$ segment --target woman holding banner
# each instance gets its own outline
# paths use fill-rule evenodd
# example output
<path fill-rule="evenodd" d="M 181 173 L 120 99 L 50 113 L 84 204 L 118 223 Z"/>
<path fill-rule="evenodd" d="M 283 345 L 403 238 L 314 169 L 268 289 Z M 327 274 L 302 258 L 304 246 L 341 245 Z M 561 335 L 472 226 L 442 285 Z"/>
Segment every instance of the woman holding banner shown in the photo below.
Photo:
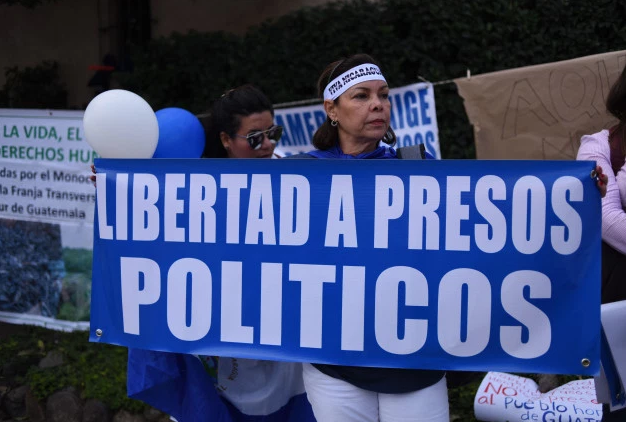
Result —
<path fill-rule="evenodd" d="M 606 110 L 617 119 L 618 123 L 609 129 L 590 135 L 586 135 L 581 138 L 581 144 L 576 157 L 580 160 L 594 160 L 601 167 L 611 169 L 608 173 L 608 179 L 606 193 L 602 201 L 602 303 L 607 303 L 626 300 L 626 166 L 625 162 L 626 156 L 626 67 L 611 88 L 606 101 Z M 602 421 L 621 421 L 626 420 L 626 409 L 610 412 L 610 407 L 604 403 Z"/>
<path fill-rule="evenodd" d="M 213 104 L 211 111 L 203 122 L 205 127 L 205 148 L 203 154 L 203 158 L 279 158 L 275 147 L 282 134 L 282 127 L 274 124 L 274 111 L 271 103 L 264 93 L 257 88 L 249 84 L 227 91 Z"/>
<path fill-rule="evenodd" d="M 279 158 L 275 150 L 276 143 L 280 140 L 283 128 L 274 124 L 274 111 L 271 101 L 257 88 L 248 84 L 225 92 L 213 105 L 208 124 L 205 124 L 206 141 L 203 158 Z M 294 394 L 302 394 L 304 390 L 301 373 L 301 364 L 249 359 L 239 359 L 224 357 L 219 357 L 217 376 L 217 390 L 244 414 L 271 414 L 285 405 Z"/>
<path fill-rule="evenodd" d="M 441 371 L 340 366 L 336 365 L 304 364 L 304 384 L 317 421 L 422 421 L 449 422 L 449 411 L 445 373 Z M 323 71 L 318 81 L 318 90 L 323 99 L 327 118 L 313 136 L 314 151 L 308 153 L 309 157 L 336 159 L 394 159 L 399 158 L 392 147 L 395 143 L 395 135 L 390 126 L 390 111 L 389 88 L 379 67 L 373 58 L 363 53 L 332 63 Z M 378 146 L 381 141 L 389 146 Z"/>
<path fill-rule="evenodd" d="M 304 392 L 301 363 L 277 362 L 264 360 L 201 356 L 197 358 L 188 355 L 129 349 L 128 374 L 128 392 L 129 396 L 143 401 L 175 417 L 179 422 L 216 420 L 224 422 L 245 421 L 315 422 Z M 210 112 L 202 119 L 206 134 L 203 158 L 276 158 L 275 146 L 282 134 L 282 127 L 274 124 L 274 112 L 272 104 L 262 91 L 251 85 L 245 85 L 228 91 L 215 101 Z M 214 367 L 217 362 L 217 380 L 212 379 L 204 369 Z"/>
<path fill-rule="evenodd" d="M 586 135 L 582 137 L 577 159 L 582 160 L 595 160 L 600 167 L 612 169 L 608 173 L 608 183 L 606 196 L 602 200 L 603 277 L 602 292 L 602 304 L 626 299 L 626 284 L 623 280 L 626 276 L 626 214 L 624 210 L 626 206 L 626 169 L 625 162 L 626 140 L 626 67 L 616 82 L 612 87 L 607 98 L 606 105 L 607 111 L 618 120 L 618 124 L 610 128 L 591 135 Z"/>

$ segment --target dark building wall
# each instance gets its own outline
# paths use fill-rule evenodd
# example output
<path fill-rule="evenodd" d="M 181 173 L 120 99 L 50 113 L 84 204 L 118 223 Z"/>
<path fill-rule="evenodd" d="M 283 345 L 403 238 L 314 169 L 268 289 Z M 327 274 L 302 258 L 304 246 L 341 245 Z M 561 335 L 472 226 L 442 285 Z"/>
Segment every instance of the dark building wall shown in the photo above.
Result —
<path fill-rule="evenodd" d="M 90 77 L 89 64 L 99 63 L 98 22 L 96 2 L 91 0 L 61 0 L 57 3 L 45 4 L 32 10 L 19 6 L 0 6 L 0 88 L 5 82 L 5 68 L 9 66 L 18 66 L 22 68 L 39 64 L 44 60 L 54 60 L 58 62 L 60 75 L 69 90 L 68 100 L 69 106 L 80 107 L 91 98 L 87 83 Z"/>
<path fill-rule="evenodd" d="M 59 0 L 53 3 L 46 3 L 31 10 L 20 6 L 0 6 L 0 87 L 5 85 L 5 68 L 9 66 L 35 66 L 45 60 L 54 60 L 58 62 L 61 79 L 68 86 L 68 108 L 84 108 L 97 92 L 98 87 L 87 87 L 95 72 L 90 66 L 103 64 L 104 55 L 112 54 L 122 68 L 128 65 L 125 59 L 129 50 L 129 43 L 140 44 L 152 37 L 166 36 L 174 32 L 186 33 L 190 30 L 205 31 L 221 30 L 241 34 L 250 26 L 257 24 L 268 18 L 279 16 L 302 7 L 323 4 L 329 0 L 117 0 Z"/>
<path fill-rule="evenodd" d="M 213 0 L 179 0 L 175 2 L 171 0 L 153 0 L 151 4 L 154 20 L 153 30 L 155 36 L 168 35 L 173 31 L 186 32 L 183 28 L 201 31 L 212 30 L 220 30 L 240 34 L 245 32 L 246 28 L 259 23 L 266 19 L 279 16 L 306 6 L 312 6 L 326 3 L 330 0 Z"/>

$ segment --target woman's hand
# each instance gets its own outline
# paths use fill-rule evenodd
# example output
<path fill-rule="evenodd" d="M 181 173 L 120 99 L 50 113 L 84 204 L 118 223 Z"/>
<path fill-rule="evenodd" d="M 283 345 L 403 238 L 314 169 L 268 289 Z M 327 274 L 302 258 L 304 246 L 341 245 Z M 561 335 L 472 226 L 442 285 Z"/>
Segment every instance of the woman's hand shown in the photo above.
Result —
<path fill-rule="evenodd" d="M 91 168 L 93 174 L 94 175 L 90 176 L 90 179 L 93 183 L 95 188 L 96 186 L 96 178 L 95 173 L 96 175 L 96 169 L 94 163 L 93 165 L 92 163 Z M 606 192 L 606 187 L 605 189 L 605 194 Z"/>
<path fill-rule="evenodd" d="M 606 194 L 607 190 L 608 176 L 604 174 L 601 166 L 596 166 L 595 170 L 596 176 L 596 183 L 598 188 L 600 192 L 601 198 L 604 198 Z"/>

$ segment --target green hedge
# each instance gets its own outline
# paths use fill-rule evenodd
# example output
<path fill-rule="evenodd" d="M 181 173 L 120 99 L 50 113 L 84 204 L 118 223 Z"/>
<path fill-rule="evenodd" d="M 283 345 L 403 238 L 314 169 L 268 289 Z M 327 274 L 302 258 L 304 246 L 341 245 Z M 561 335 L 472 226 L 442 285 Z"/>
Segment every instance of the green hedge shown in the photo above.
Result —
<path fill-rule="evenodd" d="M 146 98 L 155 109 L 176 106 L 198 113 L 206 110 L 213 100 L 229 88 L 248 82 L 258 85 L 276 103 L 314 98 L 317 77 L 326 64 L 340 57 L 359 52 L 367 52 L 379 60 L 392 87 L 419 82 L 418 75 L 434 82 L 465 76 L 467 68 L 476 74 L 573 58 L 626 48 L 626 3 L 622 0 L 449 0 L 444 2 L 397 0 L 350 0 L 301 9 L 279 18 L 262 22 L 241 36 L 222 32 L 189 32 L 153 40 L 149 46 L 133 52 L 134 73 L 116 75 L 123 88 L 131 90 Z M 475 156 L 472 131 L 454 83 L 435 86 L 441 150 L 444 158 L 471 158 Z M 30 69 L 19 72 L 14 68 L 10 69 L 13 85 L 0 92 L 0 102 L 13 107 L 55 107 L 63 98 L 63 89 L 55 81 L 56 67 L 47 63 L 40 67 L 48 89 L 48 105 L 25 103 L 41 98 L 24 85 L 35 72 Z"/>
<path fill-rule="evenodd" d="M 257 83 L 276 103 L 315 98 L 315 80 L 326 64 L 342 56 L 365 51 L 381 61 L 386 77 L 393 87 L 419 82 L 418 75 L 434 82 L 464 76 L 467 69 L 476 74 L 579 57 L 626 48 L 626 2 L 619 0 L 591 1 L 585 0 L 450 0 L 445 2 L 396 0 L 365 1 L 355 0 L 305 8 L 276 19 L 263 22 L 240 37 L 219 32 L 179 34 L 154 40 L 147 50 L 134 54 L 135 72 L 124 81 L 124 86 L 144 96 L 157 109 L 169 106 L 177 106 L 200 113 L 227 88 L 247 82 Z M 446 158 L 475 158 L 472 131 L 454 83 L 435 87 L 442 156 Z"/>
<path fill-rule="evenodd" d="M 44 60 L 39 64 L 34 66 L 21 69 L 17 66 L 13 66 L 5 68 L 5 82 L 4 86 L 0 91 L 0 108 L 36 108 L 67 109 L 67 91 L 65 86 L 60 79 L 58 65 L 57 61 L 48 61 Z"/>
<path fill-rule="evenodd" d="M 128 398 L 126 392 L 127 348 L 101 343 L 88 342 L 89 333 L 82 331 L 68 333 L 35 326 L 24 326 L 18 330 L 9 331 L 10 336 L 0 336 L 0 381 L 3 387 L 10 390 L 21 385 L 28 385 L 35 397 L 43 404 L 51 394 L 68 387 L 75 387 L 82 399 L 99 399 L 114 412 L 121 408 L 138 414 L 148 407 L 142 402 Z M 40 368 L 38 364 L 49 352 L 54 352 L 62 357 L 62 363 L 58 366 Z M 3 416 L 0 412 L 0 420 L 5 420 Z M 5 328 L 0 322 L 0 330 Z M 26 417 L 13 420 L 26 420 Z"/>

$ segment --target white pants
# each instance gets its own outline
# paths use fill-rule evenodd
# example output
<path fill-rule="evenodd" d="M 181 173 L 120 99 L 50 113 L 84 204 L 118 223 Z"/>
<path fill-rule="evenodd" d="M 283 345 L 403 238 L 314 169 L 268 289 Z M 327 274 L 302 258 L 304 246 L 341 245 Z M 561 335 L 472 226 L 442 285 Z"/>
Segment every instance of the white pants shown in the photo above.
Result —
<path fill-rule="evenodd" d="M 318 422 L 432 422 L 449 422 L 449 410 L 446 381 L 445 377 L 437 383 L 431 386 L 415 392 L 400 394 L 382 394 L 361 389 L 341 380 L 334 378 L 322 373 L 310 364 L 303 364 L 304 384 L 308 399 L 312 406 L 315 417 Z"/>

